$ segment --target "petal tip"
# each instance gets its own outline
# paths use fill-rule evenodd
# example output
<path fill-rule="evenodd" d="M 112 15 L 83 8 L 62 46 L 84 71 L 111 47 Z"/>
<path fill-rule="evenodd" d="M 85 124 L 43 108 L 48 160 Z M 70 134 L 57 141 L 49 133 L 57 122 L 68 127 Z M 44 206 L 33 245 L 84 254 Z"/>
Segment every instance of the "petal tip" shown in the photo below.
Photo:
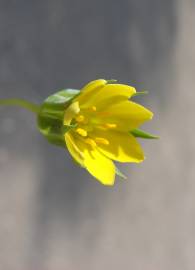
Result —
<path fill-rule="evenodd" d="M 138 163 L 142 163 L 146 158 L 144 154 L 145 153 L 140 153 L 140 156 L 136 158 L 137 159 L 133 162 Z"/>
<path fill-rule="evenodd" d="M 150 121 L 152 119 L 154 115 L 153 112 L 149 111 L 150 113 Z"/>
<path fill-rule="evenodd" d="M 109 178 L 109 181 L 105 180 L 107 181 L 102 180 L 104 181 L 100 181 L 102 185 L 103 184 L 105 186 L 110 186 L 108 187 L 114 186 L 115 180 L 115 176 L 114 179 L 110 180 Z"/>

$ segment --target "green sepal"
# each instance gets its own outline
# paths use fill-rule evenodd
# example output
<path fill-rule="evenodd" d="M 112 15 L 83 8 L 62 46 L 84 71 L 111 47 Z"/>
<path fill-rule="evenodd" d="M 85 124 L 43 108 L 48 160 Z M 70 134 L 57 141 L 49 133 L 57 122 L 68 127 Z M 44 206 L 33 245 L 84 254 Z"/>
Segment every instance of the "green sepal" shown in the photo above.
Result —
<path fill-rule="evenodd" d="M 117 82 L 117 80 L 115 79 L 109 79 L 111 80 L 106 80 L 107 84 L 112 84 Z"/>
<path fill-rule="evenodd" d="M 148 91 L 144 91 L 140 92 L 137 92 L 132 95 L 132 97 L 143 95 L 149 94 L 148 93 Z"/>
<path fill-rule="evenodd" d="M 44 104 L 64 104 L 71 100 L 73 100 L 71 99 L 80 93 L 80 90 L 72 89 L 64 89 L 62 90 L 61 90 L 50 96 L 44 101 Z"/>
<path fill-rule="evenodd" d="M 48 97 L 43 103 L 41 107 L 41 111 L 40 114 L 47 116 L 54 119 L 62 119 L 65 109 L 69 106 L 73 99 L 74 98 L 80 93 L 80 90 L 72 89 L 64 89 Z"/>
<path fill-rule="evenodd" d="M 153 135 L 149 133 L 147 133 L 139 129 L 133 129 L 135 130 L 131 130 L 130 133 L 135 137 L 146 139 L 159 139 L 159 137 L 155 135 Z"/>
<path fill-rule="evenodd" d="M 40 108 L 40 110 L 38 114 L 37 121 L 38 127 L 40 131 L 47 139 L 50 143 L 60 146 L 65 146 L 65 141 L 64 134 L 72 128 L 75 128 L 75 125 L 70 125 L 68 126 L 63 124 L 65 110 L 71 103 L 76 96 L 80 94 L 80 90 L 70 89 L 64 89 L 48 97 L 43 103 Z"/>
<path fill-rule="evenodd" d="M 115 164 L 115 171 L 118 176 L 124 179 L 127 179 L 127 175 L 126 177 L 116 166 Z"/>

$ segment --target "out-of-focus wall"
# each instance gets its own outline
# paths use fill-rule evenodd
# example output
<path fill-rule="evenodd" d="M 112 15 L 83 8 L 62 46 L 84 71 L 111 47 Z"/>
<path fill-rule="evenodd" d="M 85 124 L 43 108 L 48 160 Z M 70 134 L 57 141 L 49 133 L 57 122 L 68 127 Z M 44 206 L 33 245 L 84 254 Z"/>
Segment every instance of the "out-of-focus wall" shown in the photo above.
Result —
<path fill-rule="evenodd" d="M 195 61 L 195 1 L 154 0 L 142 1 L 133 0 L 83 1 L 58 0 L 36 1 L 14 1 L 0 0 L 0 98 L 19 97 L 40 102 L 52 92 L 63 87 L 79 88 L 87 82 L 97 78 L 117 78 L 120 82 L 133 84 L 139 90 L 149 90 L 150 94 L 145 99 L 137 97 L 137 101 L 151 108 L 155 115 L 154 120 L 145 126 L 146 129 L 160 135 L 160 140 L 142 142 L 147 158 L 141 166 L 132 164 L 122 167 L 128 176 L 127 182 L 118 180 L 113 188 L 107 188 L 101 185 L 83 170 L 75 165 L 66 151 L 48 144 L 35 129 L 36 120 L 30 113 L 18 108 L 0 108 L 0 270 L 22 270 L 31 269 L 42 270 L 65 269 L 94 270 L 98 269 L 173 270 L 194 269 L 195 265 L 194 251 L 195 247 L 195 172 L 194 167 L 195 153 L 194 129 L 195 101 L 194 87 Z"/>

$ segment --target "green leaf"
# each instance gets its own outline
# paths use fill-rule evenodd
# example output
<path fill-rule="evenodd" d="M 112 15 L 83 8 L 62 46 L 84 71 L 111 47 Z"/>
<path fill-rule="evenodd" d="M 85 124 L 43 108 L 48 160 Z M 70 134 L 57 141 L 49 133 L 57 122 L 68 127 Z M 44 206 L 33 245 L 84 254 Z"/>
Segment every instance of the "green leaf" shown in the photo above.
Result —
<path fill-rule="evenodd" d="M 80 90 L 72 89 L 64 89 L 60 91 L 59 91 L 52 95 L 47 98 L 44 102 L 45 103 L 60 104 L 64 103 L 63 104 L 68 102 L 68 101 L 72 100 L 72 98 L 76 97 L 80 92 Z"/>
<path fill-rule="evenodd" d="M 132 97 L 143 95 L 148 94 L 148 91 L 144 91 L 140 92 L 136 92 L 135 95 L 134 93 Z"/>
<path fill-rule="evenodd" d="M 115 165 L 115 171 L 118 176 L 124 179 L 128 179 L 127 178 Z"/>
<path fill-rule="evenodd" d="M 131 130 L 130 133 L 135 137 L 137 137 L 145 139 L 159 139 L 159 137 L 155 135 L 153 135 L 149 133 L 147 133 L 139 129 L 133 129 L 135 130 Z"/>
<path fill-rule="evenodd" d="M 71 89 L 64 89 L 50 96 L 45 100 L 41 106 L 37 119 L 38 127 L 41 133 L 47 138 L 49 142 L 60 146 L 65 146 L 65 142 L 64 135 L 70 129 L 75 127 L 75 125 L 64 126 L 63 122 L 64 118 L 64 114 L 66 109 L 70 104 L 72 101 L 80 92 L 79 90 Z"/>
<path fill-rule="evenodd" d="M 65 146 L 65 140 L 62 131 L 61 132 L 62 123 L 63 122 L 58 119 L 54 119 L 44 115 L 38 115 L 37 122 L 39 130 L 47 139 L 50 143 L 61 146 Z"/>
<path fill-rule="evenodd" d="M 71 89 L 65 89 L 60 91 L 50 96 L 45 100 L 41 106 L 40 113 L 38 114 L 42 117 L 44 117 L 56 119 L 62 119 L 64 114 L 65 109 L 69 106 L 73 98 L 75 98 L 80 92 L 79 90 Z"/>

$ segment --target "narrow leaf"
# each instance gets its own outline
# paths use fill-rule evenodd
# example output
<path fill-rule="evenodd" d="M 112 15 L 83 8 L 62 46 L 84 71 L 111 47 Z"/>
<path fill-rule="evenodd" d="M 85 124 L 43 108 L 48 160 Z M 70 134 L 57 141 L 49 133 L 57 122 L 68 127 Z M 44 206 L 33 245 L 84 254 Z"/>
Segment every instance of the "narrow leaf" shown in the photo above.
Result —
<path fill-rule="evenodd" d="M 143 95 L 148 94 L 148 91 L 144 91 L 140 92 L 136 92 L 135 95 L 134 93 L 132 97 Z"/>
<path fill-rule="evenodd" d="M 139 129 L 133 129 L 135 130 L 131 130 L 130 133 L 135 137 L 137 137 L 145 139 L 159 139 L 159 137 L 155 135 L 153 135 L 149 133 L 147 133 Z"/>
<path fill-rule="evenodd" d="M 107 82 L 107 84 L 112 84 L 117 82 L 117 80 L 115 79 L 109 79 L 111 80 L 106 80 Z"/>
<path fill-rule="evenodd" d="M 124 179 L 128 179 L 127 178 L 115 165 L 115 171 L 118 176 Z"/>

